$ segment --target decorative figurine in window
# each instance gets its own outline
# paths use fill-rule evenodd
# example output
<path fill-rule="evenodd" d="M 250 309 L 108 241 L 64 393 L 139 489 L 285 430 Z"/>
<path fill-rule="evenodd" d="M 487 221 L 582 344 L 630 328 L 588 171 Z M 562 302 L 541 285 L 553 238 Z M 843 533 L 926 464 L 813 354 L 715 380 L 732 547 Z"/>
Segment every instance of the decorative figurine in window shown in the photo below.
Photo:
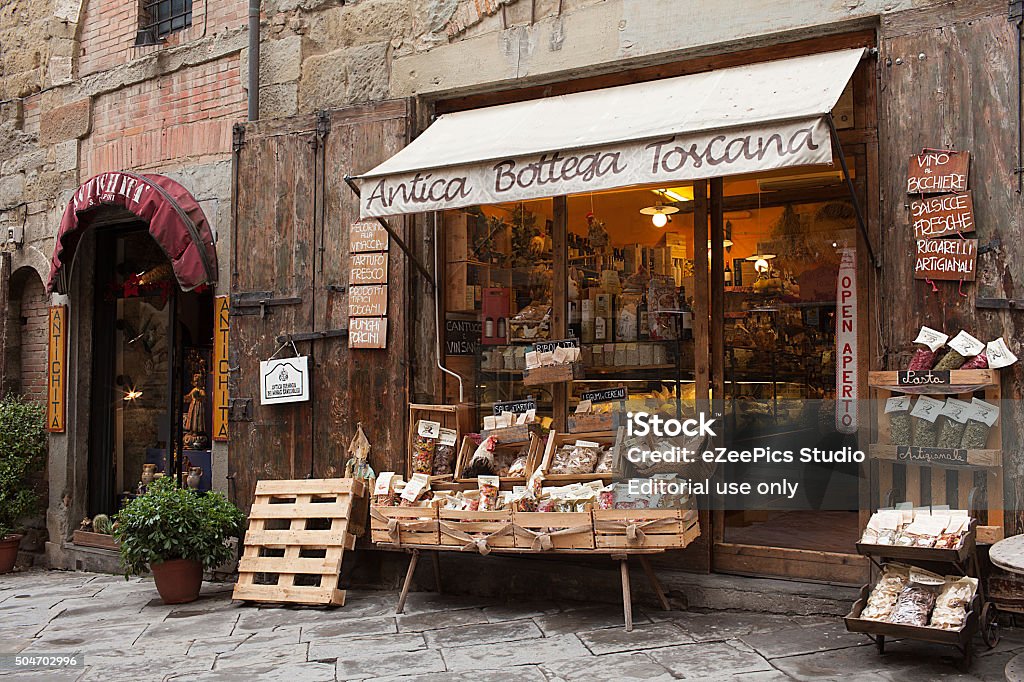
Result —
<path fill-rule="evenodd" d="M 183 427 L 184 431 L 183 442 L 186 449 L 195 450 L 204 449 L 209 442 L 205 431 L 205 401 L 206 393 L 203 387 L 204 382 L 202 373 L 196 372 L 192 378 L 192 388 L 185 397 L 187 406 L 186 412 L 183 417 Z"/>

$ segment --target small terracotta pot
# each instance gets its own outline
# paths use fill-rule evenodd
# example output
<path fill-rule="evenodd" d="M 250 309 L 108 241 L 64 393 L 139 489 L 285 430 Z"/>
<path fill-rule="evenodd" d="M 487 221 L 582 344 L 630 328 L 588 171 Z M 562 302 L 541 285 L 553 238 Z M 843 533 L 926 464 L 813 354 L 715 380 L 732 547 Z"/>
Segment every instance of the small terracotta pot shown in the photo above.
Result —
<path fill-rule="evenodd" d="M 197 561 L 181 559 L 174 559 L 151 565 L 151 570 L 155 578 L 156 586 L 162 600 L 166 604 L 178 604 L 192 602 L 198 598 L 202 584 L 202 564 Z"/>
<path fill-rule="evenodd" d="M 0 574 L 8 573 L 13 570 L 17 557 L 19 545 L 23 535 L 17 534 L 13 534 L 0 539 Z"/>

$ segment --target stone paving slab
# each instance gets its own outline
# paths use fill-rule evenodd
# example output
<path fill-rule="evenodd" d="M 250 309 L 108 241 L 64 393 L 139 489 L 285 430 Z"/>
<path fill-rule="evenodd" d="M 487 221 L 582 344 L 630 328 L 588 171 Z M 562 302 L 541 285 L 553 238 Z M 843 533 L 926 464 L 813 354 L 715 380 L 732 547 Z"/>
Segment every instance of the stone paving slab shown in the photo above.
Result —
<path fill-rule="evenodd" d="M 1007 660 L 1024 650 L 1024 631 L 1004 627 L 1001 646 L 989 653 L 978 639 L 975 664 L 965 675 L 958 671 L 959 653 L 948 647 L 901 641 L 888 642 L 883 657 L 865 637 L 846 633 L 841 620 L 826 615 L 790 616 L 743 612 L 663 611 L 635 608 L 636 631 L 624 631 L 620 605 L 577 602 L 513 602 L 422 592 L 411 593 L 406 614 L 395 616 L 396 592 L 349 591 L 344 608 L 309 608 L 260 606 L 230 601 L 231 585 L 206 583 L 200 601 L 184 605 L 163 605 L 150 579 L 32 570 L 0 578 L 0 653 L 19 651 L 58 654 L 85 651 L 86 669 L 0 671 L 0 682 L 44 680 L 163 682 L 170 681 L 317 682 L 373 680 L 377 682 L 607 682 L 623 680 L 692 680 L 748 682 L 807 680 L 922 682 L 936 680 L 998 681 Z"/>

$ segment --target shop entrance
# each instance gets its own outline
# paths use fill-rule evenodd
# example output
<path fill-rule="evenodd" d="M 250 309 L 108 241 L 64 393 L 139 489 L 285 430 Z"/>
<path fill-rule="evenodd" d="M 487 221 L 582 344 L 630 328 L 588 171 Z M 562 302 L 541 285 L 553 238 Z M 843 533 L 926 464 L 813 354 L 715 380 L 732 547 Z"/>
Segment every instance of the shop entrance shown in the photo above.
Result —
<path fill-rule="evenodd" d="M 91 407 L 88 465 L 88 515 L 116 512 L 124 501 L 141 491 L 155 476 L 199 475 L 198 487 L 209 490 L 211 481 L 211 411 L 209 407 L 213 312 L 212 294 L 206 285 L 189 292 L 182 292 L 168 259 L 142 220 L 120 225 L 96 228 L 96 250 Z"/>

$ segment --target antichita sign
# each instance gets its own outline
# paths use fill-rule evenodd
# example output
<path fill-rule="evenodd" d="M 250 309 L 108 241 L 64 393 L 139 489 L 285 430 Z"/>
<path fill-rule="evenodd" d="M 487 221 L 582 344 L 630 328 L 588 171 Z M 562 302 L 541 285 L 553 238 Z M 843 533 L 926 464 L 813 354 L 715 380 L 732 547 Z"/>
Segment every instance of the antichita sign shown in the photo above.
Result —
<path fill-rule="evenodd" d="M 65 404 L 66 386 L 66 333 L 67 305 L 58 305 L 49 307 L 48 346 L 47 383 L 48 388 L 47 407 L 47 430 L 54 433 L 65 431 L 66 408 Z"/>
<path fill-rule="evenodd" d="M 216 296 L 215 303 L 213 369 L 214 382 L 212 399 L 213 403 L 213 441 L 229 441 L 228 421 L 229 401 L 229 392 L 228 387 L 230 371 L 230 364 L 228 360 L 229 314 L 229 296 Z"/>

